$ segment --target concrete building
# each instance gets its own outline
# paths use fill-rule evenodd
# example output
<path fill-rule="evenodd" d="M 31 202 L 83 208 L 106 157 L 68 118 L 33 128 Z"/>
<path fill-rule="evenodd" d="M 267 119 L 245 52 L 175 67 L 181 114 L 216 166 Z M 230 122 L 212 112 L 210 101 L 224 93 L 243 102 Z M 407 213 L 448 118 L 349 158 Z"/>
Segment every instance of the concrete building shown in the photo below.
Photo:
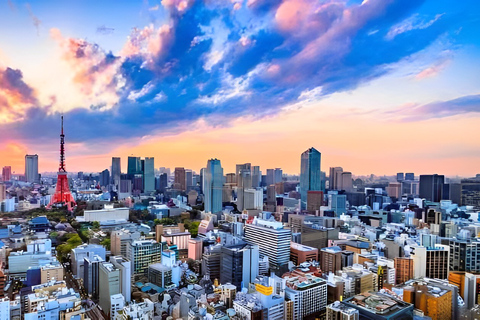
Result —
<path fill-rule="evenodd" d="M 102 222 L 117 220 L 121 220 L 128 221 L 129 217 L 129 208 L 114 208 L 113 205 L 104 205 L 104 209 L 98 210 L 85 210 L 83 218 L 81 217 L 77 217 L 77 221 L 84 222 L 91 222 L 95 221 Z"/>
<path fill-rule="evenodd" d="M 420 198 L 424 198 L 428 201 L 436 202 L 440 202 L 442 199 L 444 180 L 444 176 L 442 175 L 432 174 L 434 175 L 420 175 L 419 184 L 419 194 Z"/>
<path fill-rule="evenodd" d="M 118 318 L 119 314 L 119 311 L 122 311 L 125 306 L 125 300 L 122 294 L 115 294 L 110 296 L 110 309 L 109 307 L 110 313 L 110 319 L 114 320 Z"/>
<path fill-rule="evenodd" d="M 117 191 L 121 190 L 120 189 L 121 168 L 121 158 L 117 157 L 112 157 L 111 176 L 113 186 L 114 184 L 114 189 Z"/>
<path fill-rule="evenodd" d="M 320 211 L 320 207 L 323 206 L 324 194 L 322 191 L 307 191 L 307 201 L 306 210 L 310 213 L 315 214 Z"/>
<path fill-rule="evenodd" d="M 414 306 L 410 304 L 385 294 L 372 292 L 364 292 L 341 302 L 347 306 L 347 307 L 356 309 L 359 311 L 360 319 L 374 319 L 383 320 L 406 319 L 413 319 L 413 312 Z"/>
<path fill-rule="evenodd" d="M 251 224 L 246 224 L 245 229 L 245 238 L 247 242 L 258 245 L 261 254 L 267 256 L 269 260 L 270 266 L 272 269 L 277 270 L 287 265 L 290 259 L 290 243 L 291 233 L 290 229 L 285 229 L 281 222 L 263 220 L 255 218 Z"/>
<path fill-rule="evenodd" d="M 247 288 L 249 283 L 252 283 L 259 274 L 259 248 L 257 245 L 239 244 L 240 245 L 226 246 L 222 246 L 221 250 L 220 269 L 220 283 L 230 283 L 236 286 L 237 290 L 241 291 L 243 287 Z"/>
<path fill-rule="evenodd" d="M 156 263 L 148 266 L 148 281 L 163 288 L 167 290 L 175 287 L 172 278 L 172 267 L 165 265 L 161 263 Z"/>
<path fill-rule="evenodd" d="M 188 258 L 191 259 L 196 260 L 200 260 L 202 259 L 203 245 L 203 241 L 199 239 L 189 239 L 188 244 Z"/>
<path fill-rule="evenodd" d="M 326 319 L 329 320 L 359 320 L 359 311 L 354 308 L 349 307 L 343 304 L 338 301 L 336 301 L 326 307 Z"/>
<path fill-rule="evenodd" d="M 396 272 L 396 284 L 401 284 L 413 278 L 413 265 L 414 263 L 412 258 L 402 257 L 397 257 L 395 258 L 394 259 L 394 265 Z"/>
<path fill-rule="evenodd" d="M 285 297 L 288 300 L 293 301 L 293 319 L 303 319 L 308 316 L 319 312 L 325 309 L 327 304 L 327 282 L 321 278 L 311 275 L 306 275 L 303 277 L 292 275 L 283 278 L 286 280 Z"/>
<path fill-rule="evenodd" d="M 136 231 L 132 232 L 123 228 L 122 230 L 115 230 L 111 232 L 111 254 L 115 256 L 120 255 L 127 258 L 127 248 L 130 242 L 137 240 L 139 240 L 141 236 L 140 232 Z"/>
<path fill-rule="evenodd" d="M 89 256 L 84 258 L 84 271 L 83 282 L 86 292 L 90 295 L 95 299 L 99 298 L 98 297 L 99 287 L 99 267 L 102 262 L 104 262 L 104 259 L 97 255 L 92 255 L 94 256 Z"/>
<path fill-rule="evenodd" d="M 174 173 L 174 180 L 173 189 L 181 191 L 185 191 L 186 189 L 186 177 L 185 168 L 181 167 L 176 167 Z"/>
<path fill-rule="evenodd" d="M 40 182 L 38 170 L 38 155 L 36 154 L 34 155 L 26 155 L 25 158 L 25 176 L 26 182 L 34 183 L 38 183 Z"/>
<path fill-rule="evenodd" d="M 110 318 L 113 319 L 112 314 L 116 314 L 117 308 L 114 310 L 112 310 L 111 300 L 111 296 L 121 294 L 121 289 L 120 278 L 121 280 L 120 270 L 115 267 L 112 263 L 103 262 L 99 264 L 99 305 Z"/>
<path fill-rule="evenodd" d="M 148 270 L 148 266 L 151 264 L 156 263 L 161 261 L 162 244 L 157 242 L 153 240 L 138 240 L 130 243 L 127 250 L 127 257 L 130 261 L 132 265 L 132 274 L 136 275 L 139 274 L 146 274 Z"/>
<path fill-rule="evenodd" d="M 316 261 L 318 260 L 318 249 L 293 242 L 291 242 L 290 245 L 290 261 L 291 261 L 297 266 L 304 262 L 311 261 L 313 260 Z"/>
<path fill-rule="evenodd" d="M 92 244 L 88 245 L 86 243 L 75 248 L 71 252 L 71 257 L 72 273 L 79 278 L 84 276 L 84 257 L 92 257 L 95 255 L 99 256 L 103 260 L 105 260 L 106 250 L 104 246 Z"/>
<path fill-rule="evenodd" d="M 342 269 L 342 252 L 341 247 L 335 246 L 333 247 L 327 247 L 320 250 L 320 263 L 322 272 L 327 273 L 336 273 L 337 271 Z"/>
<path fill-rule="evenodd" d="M 120 282 L 120 292 L 124 298 L 124 299 L 128 304 L 131 300 L 131 291 L 132 273 L 131 266 L 132 268 L 131 262 L 122 256 L 110 256 L 110 262 L 115 268 L 119 270 Z"/>
<path fill-rule="evenodd" d="M 64 276 L 64 270 L 62 265 L 58 263 L 59 264 L 51 264 L 45 265 L 40 267 L 41 281 L 41 283 L 44 283 L 49 282 L 53 280 L 63 280 Z"/>

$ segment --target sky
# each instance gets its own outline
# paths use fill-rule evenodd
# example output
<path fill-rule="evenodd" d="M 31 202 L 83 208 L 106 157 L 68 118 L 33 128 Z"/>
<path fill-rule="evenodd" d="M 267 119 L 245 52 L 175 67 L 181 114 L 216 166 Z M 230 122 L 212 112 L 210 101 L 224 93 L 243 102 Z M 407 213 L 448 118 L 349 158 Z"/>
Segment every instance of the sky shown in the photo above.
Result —
<path fill-rule="evenodd" d="M 480 5 L 477 0 L 347 0 L 224 0 L 64 1 L 48 0 L 40 1 L 0 0 L 0 168 L 9 164 L 16 173 L 24 173 L 24 154 L 39 154 L 39 171 L 55 172 L 58 168 L 60 116 L 64 114 L 67 171 L 98 172 L 110 167 L 112 155 L 121 157 L 124 171 L 128 156 L 155 157 L 155 168 L 181 166 L 198 171 L 212 158 L 220 159 L 225 172 L 233 172 L 236 163 L 252 162 L 263 169 L 279 167 L 291 174 L 300 172 L 300 153 L 313 146 L 322 153 L 322 171 L 332 166 L 340 166 L 356 175 L 371 174 L 392 175 L 397 172 L 436 173 L 454 176 L 472 176 L 480 172 Z"/>

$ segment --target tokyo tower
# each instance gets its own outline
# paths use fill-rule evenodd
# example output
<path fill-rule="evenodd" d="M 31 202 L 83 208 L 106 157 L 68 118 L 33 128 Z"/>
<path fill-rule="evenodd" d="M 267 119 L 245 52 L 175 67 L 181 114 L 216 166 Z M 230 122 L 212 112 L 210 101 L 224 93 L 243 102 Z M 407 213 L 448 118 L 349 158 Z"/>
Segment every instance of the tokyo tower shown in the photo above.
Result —
<path fill-rule="evenodd" d="M 60 162 L 56 187 L 55 193 L 52 197 L 50 202 L 47 207 L 48 210 L 53 206 L 62 206 L 67 205 L 68 210 L 72 212 L 72 207 L 76 205 L 75 201 L 70 191 L 69 186 L 66 169 L 65 168 L 65 160 L 64 137 L 65 137 L 63 127 L 63 117 L 62 115 L 61 120 L 62 126 L 61 124 L 60 147 Z"/>

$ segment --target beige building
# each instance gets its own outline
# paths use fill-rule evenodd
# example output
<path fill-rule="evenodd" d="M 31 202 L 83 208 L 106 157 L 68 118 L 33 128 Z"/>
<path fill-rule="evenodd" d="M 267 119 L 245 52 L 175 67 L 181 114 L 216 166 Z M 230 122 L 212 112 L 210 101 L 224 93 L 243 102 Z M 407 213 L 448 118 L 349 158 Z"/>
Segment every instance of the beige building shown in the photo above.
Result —
<path fill-rule="evenodd" d="M 60 281 L 64 279 L 64 271 L 62 265 L 58 264 L 60 265 L 46 265 L 41 267 L 41 283 L 45 283 L 54 280 Z"/>

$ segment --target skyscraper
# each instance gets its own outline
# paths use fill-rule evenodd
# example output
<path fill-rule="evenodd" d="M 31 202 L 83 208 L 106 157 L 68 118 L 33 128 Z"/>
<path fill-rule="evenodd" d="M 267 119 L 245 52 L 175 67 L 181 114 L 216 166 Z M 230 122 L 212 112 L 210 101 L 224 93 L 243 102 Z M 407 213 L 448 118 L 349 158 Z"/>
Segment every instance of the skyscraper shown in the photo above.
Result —
<path fill-rule="evenodd" d="M 302 153 L 301 158 L 300 188 L 301 198 L 301 203 L 302 209 L 306 209 L 307 193 L 309 191 L 320 191 L 321 189 L 320 171 L 321 161 L 321 153 L 312 147 Z"/>
<path fill-rule="evenodd" d="M 220 269 L 220 281 L 222 284 L 231 283 L 236 286 L 239 291 L 244 287 L 248 286 L 249 283 L 253 283 L 258 274 L 259 262 L 259 248 L 255 245 L 249 245 L 244 243 L 231 246 L 222 246 L 221 250 Z"/>
<path fill-rule="evenodd" d="M 281 168 L 275 168 L 275 181 L 273 182 L 278 183 L 282 182 L 283 174 L 283 172 Z"/>
<path fill-rule="evenodd" d="M 291 230 L 284 228 L 281 222 L 263 220 L 255 218 L 253 224 L 245 224 L 245 238 L 248 243 L 258 245 L 260 253 L 268 257 L 270 266 L 273 270 L 277 271 L 281 268 L 287 265 L 290 259 L 290 246 Z"/>
<path fill-rule="evenodd" d="M 10 181 L 11 179 L 11 166 L 4 166 L 2 169 L 2 177 L 3 181 Z"/>
<path fill-rule="evenodd" d="M 444 181 L 444 175 L 432 174 L 434 175 L 420 175 L 419 186 L 419 194 L 420 198 L 424 198 L 428 201 L 436 202 L 440 202 L 442 200 L 442 196 Z"/>
<path fill-rule="evenodd" d="M 266 172 L 266 182 L 267 186 L 275 184 L 275 169 L 267 169 Z"/>
<path fill-rule="evenodd" d="M 127 174 L 132 177 L 136 174 L 138 174 L 142 172 L 141 167 L 141 162 L 140 157 L 136 157 L 130 156 L 129 158 L 128 156 L 128 161 Z"/>
<path fill-rule="evenodd" d="M 111 174 L 112 182 L 116 189 L 117 190 L 119 190 L 121 173 L 121 158 L 119 157 L 112 157 L 112 163 Z"/>
<path fill-rule="evenodd" d="M 210 159 L 207 163 L 207 167 L 204 174 L 205 183 L 204 187 L 205 203 L 205 211 L 207 212 L 216 213 L 222 211 L 222 201 L 223 179 L 223 171 L 220 160 L 216 159 Z"/>
<path fill-rule="evenodd" d="M 250 162 L 245 164 L 236 164 L 237 184 L 237 208 L 240 212 L 245 209 L 245 190 L 252 188 L 252 183 L 251 166 Z"/>
<path fill-rule="evenodd" d="M 343 168 L 341 167 L 330 167 L 329 182 L 329 189 L 332 190 L 337 190 L 342 189 L 342 185 L 343 179 L 342 180 Z"/>
<path fill-rule="evenodd" d="M 149 193 L 155 191 L 155 183 L 154 162 L 154 158 L 152 157 L 146 157 L 144 161 L 144 191 L 145 193 Z"/>
<path fill-rule="evenodd" d="M 36 183 L 40 182 L 39 181 L 38 166 L 38 155 L 37 154 L 33 155 L 26 155 L 25 158 L 25 177 L 27 182 Z"/>
<path fill-rule="evenodd" d="M 252 187 L 255 188 L 260 187 L 261 181 L 261 177 L 262 173 L 259 166 L 253 166 L 252 169 Z"/>
<path fill-rule="evenodd" d="M 104 169 L 100 174 L 100 185 L 103 186 L 108 186 L 110 182 L 110 174 L 108 169 Z"/>
<path fill-rule="evenodd" d="M 182 167 L 176 167 L 174 173 L 174 189 L 182 191 L 185 191 L 186 189 L 186 176 L 185 169 Z"/>

